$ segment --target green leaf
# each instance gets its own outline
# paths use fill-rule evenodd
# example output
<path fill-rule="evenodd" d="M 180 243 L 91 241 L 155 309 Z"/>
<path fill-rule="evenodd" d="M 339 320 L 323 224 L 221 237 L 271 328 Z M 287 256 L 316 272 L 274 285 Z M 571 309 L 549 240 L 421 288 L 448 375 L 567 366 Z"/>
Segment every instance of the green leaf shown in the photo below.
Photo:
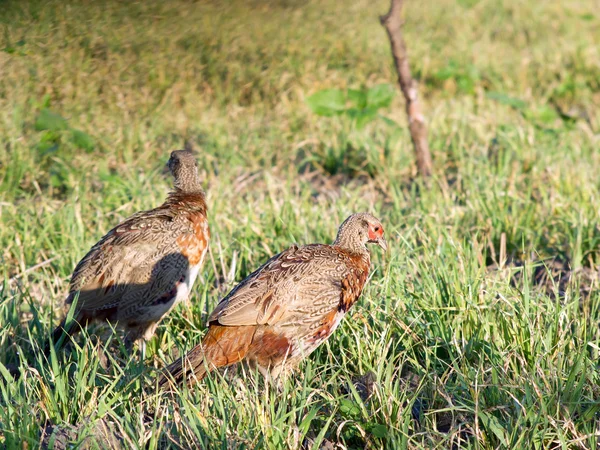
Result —
<path fill-rule="evenodd" d="M 367 104 L 369 107 L 376 108 L 387 107 L 390 105 L 393 98 L 395 94 L 394 88 L 389 84 L 381 84 L 373 87 L 368 90 L 367 95 Z"/>
<path fill-rule="evenodd" d="M 332 414 L 328 419 L 325 424 L 326 425 L 322 426 L 320 431 L 316 438 L 314 439 L 313 444 L 311 447 L 311 450 L 320 448 L 320 445 L 323 441 L 325 435 L 329 428 L 329 427 L 335 416 L 335 415 Z"/>
<path fill-rule="evenodd" d="M 357 117 L 356 122 L 356 127 L 357 129 L 361 129 L 367 124 L 372 121 L 376 116 L 377 118 L 377 114 L 376 110 L 365 110 L 362 114 Z"/>
<path fill-rule="evenodd" d="M 344 417 L 355 418 L 359 416 L 361 412 L 359 407 L 356 403 L 351 400 L 344 398 L 340 399 L 340 411 Z"/>
<path fill-rule="evenodd" d="M 314 407 L 307 413 L 298 428 L 300 432 L 302 437 L 304 437 L 309 430 L 310 425 L 316 416 L 320 408 Z"/>
<path fill-rule="evenodd" d="M 470 94 L 474 93 L 477 78 L 473 77 L 470 75 L 461 75 L 456 78 L 457 87 L 460 91 L 465 93 Z"/>
<path fill-rule="evenodd" d="M 522 110 L 528 106 L 526 102 L 520 99 L 508 96 L 509 95 L 499 92 L 495 91 L 491 91 L 486 93 L 486 97 L 490 99 L 494 100 L 502 104 L 507 105 L 518 110 Z"/>
<path fill-rule="evenodd" d="M 453 78 L 456 78 L 461 72 L 461 65 L 452 60 L 450 60 L 446 66 L 441 68 L 433 74 L 433 77 L 438 80 L 443 81 Z"/>
<path fill-rule="evenodd" d="M 550 125 L 554 123 L 559 117 L 558 113 L 553 109 L 547 106 L 540 106 L 542 107 L 528 109 L 523 112 L 523 116 L 529 121 L 535 123 L 539 125 Z"/>
<path fill-rule="evenodd" d="M 94 149 L 95 145 L 94 139 L 88 134 L 82 131 L 76 129 L 72 129 L 72 140 L 75 145 L 80 148 L 85 150 L 90 151 Z"/>
<path fill-rule="evenodd" d="M 458 4 L 463 7 L 467 9 L 469 9 L 473 7 L 479 3 L 479 0 L 458 0 Z"/>
<path fill-rule="evenodd" d="M 383 121 L 385 123 L 389 126 L 396 128 L 399 128 L 399 125 L 393 120 L 389 118 L 384 116 L 380 116 L 380 117 Z"/>
<path fill-rule="evenodd" d="M 485 429 L 492 432 L 500 441 L 503 445 L 508 445 L 508 441 L 505 429 L 500 423 L 498 419 L 494 415 L 486 413 L 482 411 L 478 414 L 479 419 L 483 425 Z"/>
<path fill-rule="evenodd" d="M 558 114 L 555 109 L 547 105 L 538 108 L 535 112 L 536 117 L 540 122 L 547 123 L 551 123 L 555 121 L 555 120 L 559 118 Z"/>
<path fill-rule="evenodd" d="M 360 90 L 348 89 L 348 98 L 357 108 L 361 109 L 367 107 L 367 92 L 364 90 Z"/>
<path fill-rule="evenodd" d="M 68 128 L 66 119 L 55 113 L 46 108 L 41 110 L 36 119 L 34 126 L 37 131 L 47 130 L 54 131 L 64 130 Z"/>
<path fill-rule="evenodd" d="M 52 131 L 45 131 L 41 134 L 40 139 L 40 143 L 49 143 L 47 142 L 53 143 L 57 143 L 60 139 L 60 135 L 58 132 Z"/>
<path fill-rule="evenodd" d="M 46 93 L 42 99 L 41 106 L 44 108 L 48 108 L 50 107 L 51 99 L 50 95 Z"/>
<path fill-rule="evenodd" d="M 6 385 L 14 380 L 13 376 L 10 373 L 2 363 L 0 363 L 0 374 L 5 378 L 6 382 L 7 383 L 2 383 L 2 389 L 4 392 L 4 389 Z M 4 395 L 6 399 L 8 396 Z"/>
<path fill-rule="evenodd" d="M 359 129 L 363 128 L 366 124 L 374 119 L 377 115 L 377 108 L 370 108 L 360 109 L 351 108 L 346 111 L 347 115 L 352 118 L 355 122 L 356 127 Z"/>
<path fill-rule="evenodd" d="M 3 51 L 7 53 L 12 54 L 16 53 L 18 47 L 22 47 L 26 44 L 24 40 L 18 40 L 14 45 L 10 45 L 10 44 L 3 49 Z M 18 52 L 22 55 L 24 55 L 23 51 Z"/>
<path fill-rule="evenodd" d="M 344 92 L 338 89 L 327 89 L 319 91 L 307 98 L 307 103 L 314 113 L 324 116 L 330 116 L 342 113 L 345 109 L 345 97 Z"/>
<path fill-rule="evenodd" d="M 388 430 L 386 426 L 382 424 L 374 424 L 369 427 L 369 429 L 370 433 L 374 436 L 381 439 L 386 438 L 388 434 Z"/>
<path fill-rule="evenodd" d="M 41 142 L 37 144 L 36 148 L 41 156 L 45 156 L 50 155 L 57 152 L 60 146 L 56 143 L 51 141 L 41 141 Z"/>

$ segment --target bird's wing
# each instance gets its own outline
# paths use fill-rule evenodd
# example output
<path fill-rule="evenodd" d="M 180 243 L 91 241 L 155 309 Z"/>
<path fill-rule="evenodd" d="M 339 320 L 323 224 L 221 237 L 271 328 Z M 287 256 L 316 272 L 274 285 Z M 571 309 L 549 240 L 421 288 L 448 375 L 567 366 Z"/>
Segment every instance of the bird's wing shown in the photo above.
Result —
<path fill-rule="evenodd" d="M 209 317 L 209 323 L 215 321 L 222 325 L 234 326 L 240 325 L 273 324 L 299 314 L 320 314 L 320 312 L 328 312 L 339 303 L 342 292 L 342 281 L 349 271 L 347 257 L 329 245 L 314 244 L 301 247 L 292 247 L 272 258 L 244 280 L 224 298 L 220 302 Z M 306 304 L 309 297 L 310 305 Z"/>
<path fill-rule="evenodd" d="M 78 292 L 77 310 L 91 311 L 114 308 L 125 298 L 137 297 L 136 293 L 156 292 L 159 298 L 172 283 L 186 273 L 189 264 L 185 256 L 178 252 L 176 242 L 178 237 L 193 233 L 192 224 L 172 214 L 167 210 L 158 209 L 136 214 L 112 230 L 99 241 L 78 264 L 71 279 L 70 294 L 66 303 L 71 303 Z"/>

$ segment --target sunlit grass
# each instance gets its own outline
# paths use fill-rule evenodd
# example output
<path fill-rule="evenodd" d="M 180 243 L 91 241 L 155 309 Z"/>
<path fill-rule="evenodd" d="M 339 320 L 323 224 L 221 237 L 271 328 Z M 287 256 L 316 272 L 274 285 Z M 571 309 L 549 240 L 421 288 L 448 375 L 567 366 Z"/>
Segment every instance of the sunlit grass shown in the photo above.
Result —
<path fill-rule="evenodd" d="M 2 2 L 0 16 L 0 376 L 0 447 L 17 448 L 84 444 L 129 448 L 318 448 L 326 444 L 347 448 L 597 448 L 600 430 L 600 352 L 598 188 L 600 109 L 600 17 L 590 2 L 448 1 L 406 4 L 406 38 L 429 124 L 436 173 L 429 189 L 418 181 L 400 95 L 384 114 L 401 124 L 398 130 L 376 121 L 359 130 L 343 119 L 313 116 L 304 99 L 320 89 L 371 86 L 395 81 L 386 35 L 377 21 L 387 2 L 280 1 L 274 2 Z M 280 389 L 264 387 L 262 378 L 243 366 L 212 375 L 195 387 L 168 394 L 157 391 L 154 378 L 159 369 L 202 339 L 207 315 L 221 295 L 270 256 L 294 243 L 330 242 L 344 217 L 364 209 L 382 218 L 391 247 L 387 256 L 373 250 L 374 271 L 365 293 L 338 331 Z M 211 253 L 195 287 L 191 305 L 178 307 L 160 326 L 144 363 L 123 351 L 119 335 L 97 326 L 67 350 L 45 359 L 41 350 L 60 316 L 71 270 L 94 242 L 126 216 L 161 203 L 171 183 L 163 168 L 171 149 L 182 148 L 186 139 L 195 145 L 206 186 L 212 234 Z M 361 157 L 369 158 L 369 171 L 362 170 Z M 73 137 L 80 130 L 92 142 Z"/>

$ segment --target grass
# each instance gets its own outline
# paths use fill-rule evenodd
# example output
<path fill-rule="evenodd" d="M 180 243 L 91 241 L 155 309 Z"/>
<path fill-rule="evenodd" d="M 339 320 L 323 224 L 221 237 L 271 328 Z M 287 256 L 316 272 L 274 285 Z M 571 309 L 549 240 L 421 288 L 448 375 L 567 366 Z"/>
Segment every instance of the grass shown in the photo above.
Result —
<path fill-rule="evenodd" d="M 429 122 L 436 176 L 428 189 L 417 178 L 400 95 L 384 113 L 401 125 L 397 130 L 377 121 L 355 130 L 342 118 L 322 118 L 311 113 L 304 99 L 320 89 L 370 86 L 395 80 L 387 39 L 376 18 L 387 10 L 387 2 L 282 1 L 272 2 L 78 2 L 0 1 L 0 261 L 0 446 L 8 448 L 69 447 L 178 448 L 435 448 L 592 449 L 600 446 L 600 313 L 597 274 L 600 262 L 599 200 L 600 17 L 591 2 L 448 0 L 406 4 L 406 40 Z M 349 212 L 371 210 L 384 222 L 391 249 L 386 257 L 374 250 L 374 273 L 362 297 L 329 342 L 316 351 L 281 389 L 265 389 L 259 376 L 243 368 L 210 376 L 204 383 L 173 396 L 156 391 L 153 379 L 161 367 L 202 338 L 207 314 L 225 292 L 268 257 L 294 243 L 329 242 Z M 195 144 L 207 190 L 212 234 L 211 253 L 188 307 L 179 307 L 160 325 L 144 363 L 123 352 L 119 336 L 101 327 L 89 329 L 92 339 L 78 338 L 73 348 L 45 360 L 40 349 L 60 316 L 71 270 L 93 243 L 128 214 L 160 204 L 171 184 L 163 169 L 171 149 L 181 148 L 185 139 Z"/>

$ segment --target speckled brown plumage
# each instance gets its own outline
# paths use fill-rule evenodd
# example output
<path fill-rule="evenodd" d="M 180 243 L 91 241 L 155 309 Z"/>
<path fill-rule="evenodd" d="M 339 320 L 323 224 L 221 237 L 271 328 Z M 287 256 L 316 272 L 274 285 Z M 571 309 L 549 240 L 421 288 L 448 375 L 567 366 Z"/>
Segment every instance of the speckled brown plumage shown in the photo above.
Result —
<path fill-rule="evenodd" d="M 172 378 L 176 381 L 201 379 L 208 370 L 232 364 L 243 360 L 258 368 L 265 376 L 274 378 L 293 368 L 328 338 L 335 330 L 346 313 L 360 296 L 370 271 L 370 256 L 366 243 L 376 243 L 383 248 L 387 248 L 382 224 L 370 214 L 360 213 L 350 216 L 341 226 L 333 245 L 317 244 L 292 247 L 272 258 L 233 289 L 217 306 L 209 318 L 209 329 L 202 342 L 180 359 L 169 366 L 159 384 L 164 385 Z"/>
<path fill-rule="evenodd" d="M 53 339 L 55 343 L 64 331 L 71 335 L 92 320 L 107 320 L 126 330 L 128 342 L 140 341 L 142 345 L 152 337 L 158 323 L 172 308 L 176 303 L 187 298 L 200 268 L 207 250 L 210 236 L 206 213 L 205 197 L 198 174 L 197 163 L 191 151 L 181 150 L 172 152 L 168 166 L 174 178 L 175 189 L 169 194 L 164 204 L 152 210 L 136 213 L 107 233 L 78 264 L 73 272 L 66 304 L 73 304 L 76 298 L 74 322 L 65 330 L 65 320 L 54 330 Z"/>

